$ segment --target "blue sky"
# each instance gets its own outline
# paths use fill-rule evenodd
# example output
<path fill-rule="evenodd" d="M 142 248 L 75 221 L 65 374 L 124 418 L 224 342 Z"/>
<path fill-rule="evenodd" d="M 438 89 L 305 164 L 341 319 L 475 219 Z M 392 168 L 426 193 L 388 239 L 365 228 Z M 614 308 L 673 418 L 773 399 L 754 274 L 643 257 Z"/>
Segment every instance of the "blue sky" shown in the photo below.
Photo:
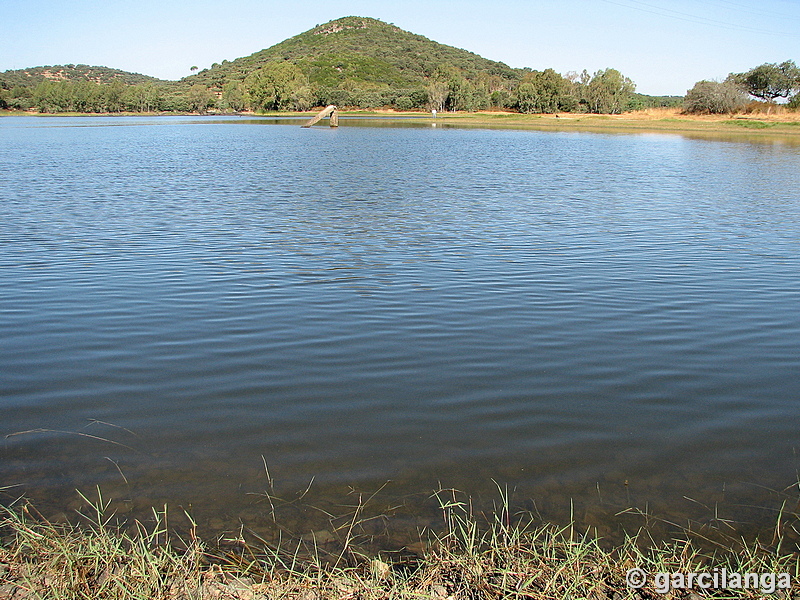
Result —
<path fill-rule="evenodd" d="M 800 0 L 582 0 L 541 0 L 493 2 L 466 0 L 401 0 L 381 2 L 358 0 L 276 2 L 271 0 L 240 0 L 234 4 L 199 0 L 143 0 L 120 2 L 113 0 L 2 0 L 0 7 L 0 71 L 43 65 L 78 63 L 108 66 L 173 80 L 190 74 L 190 66 L 208 67 L 213 63 L 248 55 L 334 18 L 351 15 L 375 17 L 442 43 L 463 48 L 514 67 L 551 68 L 561 72 L 615 68 L 635 81 L 641 93 L 682 95 L 699 79 L 720 79 L 765 62 L 800 61 Z"/>

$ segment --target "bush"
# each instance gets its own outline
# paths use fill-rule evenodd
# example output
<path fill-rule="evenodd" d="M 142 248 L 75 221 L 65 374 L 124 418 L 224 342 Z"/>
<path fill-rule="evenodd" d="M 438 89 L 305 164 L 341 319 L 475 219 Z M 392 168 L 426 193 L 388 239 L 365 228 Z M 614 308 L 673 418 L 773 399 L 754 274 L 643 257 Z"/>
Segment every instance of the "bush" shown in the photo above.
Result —
<path fill-rule="evenodd" d="M 695 114 L 716 114 L 733 113 L 743 109 L 747 102 L 747 96 L 741 89 L 732 82 L 728 81 L 722 82 L 708 81 L 704 80 L 696 83 L 692 89 L 688 91 L 684 99 L 683 109 L 686 113 Z"/>
<path fill-rule="evenodd" d="M 412 103 L 412 107 L 417 108 L 423 108 L 429 103 L 429 98 L 427 90 L 423 89 L 418 89 L 411 92 L 410 96 Z"/>
<path fill-rule="evenodd" d="M 316 104 L 320 106 L 335 105 L 341 107 L 354 105 L 352 94 L 348 90 L 344 90 L 332 88 L 320 88 L 317 93 L 317 100 Z"/>
<path fill-rule="evenodd" d="M 492 91 L 490 97 L 491 107 L 503 109 L 512 107 L 515 103 L 515 99 L 510 91 L 503 89 Z"/>
<path fill-rule="evenodd" d="M 357 92 L 355 98 L 356 104 L 358 107 L 363 109 L 378 108 L 384 105 L 384 100 L 379 92 Z"/>
<path fill-rule="evenodd" d="M 397 109 L 402 110 L 409 110 L 414 108 L 414 104 L 412 100 L 409 96 L 399 96 L 395 101 L 395 105 Z"/>

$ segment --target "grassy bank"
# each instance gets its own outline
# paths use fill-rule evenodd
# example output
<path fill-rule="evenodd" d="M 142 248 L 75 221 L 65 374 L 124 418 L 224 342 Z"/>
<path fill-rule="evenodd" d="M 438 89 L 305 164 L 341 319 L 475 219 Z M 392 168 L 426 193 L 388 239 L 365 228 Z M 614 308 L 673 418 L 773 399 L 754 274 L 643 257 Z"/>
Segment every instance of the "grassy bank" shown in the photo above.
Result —
<path fill-rule="evenodd" d="M 0 599 L 53 598 L 88 598 L 189 600 L 281 598 L 303 600 L 340 599 L 492 599 L 497 598 L 622 600 L 626 598 L 762 598 L 769 592 L 773 598 L 800 598 L 800 558 L 782 535 L 786 522 L 779 518 L 770 546 L 733 540 L 726 546 L 695 539 L 690 534 L 667 543 L 655 544 L 644 529 L 610 549 L 599 540 L 570 526 L 534 525 L 531 515 L 511 513 L 507 502 L 501 502 L 491 514 L 472 515 L 467 501 L 449 489 L 437 493 L 443 524 L 440 532 L 422 531 L 419 542 L 398 553 L 371 556 L 352 543 L 358 523 L 359 511 L 337 532 L 340 542 L 334 551 L 324 550 L 312 540 L 287 539 L 274 545 L 245 534 L 244 526 L 236 539 L 204 543 L 191 525 L 182 535 L 173 531 L 167 509 L 155 510 L 148 522 L 118 523 L 108 512 L 109 505 L 100 499 L 79 517 L 79 524 L 56 524 L 48 522 L 29 505 L 18 503 L 4 510 L 1 521 L 3 540 L 0 550 Z M 665 593 L 665 581 L 654 574 L 722 573 L 759 574 L 759 587 L 711 590 L 697 584 Z M 648 574 L 643 588 L 631 590 L 626 581 L 630 569 L 642 569 Z M 784 589 L 785 579 L 769 579 L 769 574 L 787 574 L 791 587 Z"/>
<path fill-rule="evenodd" d="M 342 112 L 342 116 L 368 118 L 372 117 L 414 119 L 443 126 L 529 129 L 559 131 L 581 131 L 603 133 L 671 133 L 720 139 L 781 139 L 791 143 L 800 143 L 800 112 L 785 111 L 772 114 L 708 115 L 685 115 L 678 109 L 650 109 L 616 115 L 578 114 L 574 113 L 552 114 L 527 114 L 496 112 L 464 113 L 439 113 L 434 120 L 429 113 L 413 113 L 353 111 Z"/>

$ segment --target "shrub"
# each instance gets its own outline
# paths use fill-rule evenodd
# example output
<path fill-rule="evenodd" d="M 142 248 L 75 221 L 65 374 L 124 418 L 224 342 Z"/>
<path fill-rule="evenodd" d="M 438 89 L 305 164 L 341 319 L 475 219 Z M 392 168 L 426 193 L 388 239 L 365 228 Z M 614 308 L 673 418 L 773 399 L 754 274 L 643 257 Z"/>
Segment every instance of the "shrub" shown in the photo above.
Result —
<path fill-rule="evenodd" d="M 716 114 L 733 113 L 743 109 L 747 102 L 747 96 L 740 88 L 730 81 L 720 82 L 702 80 L 696 83 L 692 89 L 688 91 L 684 99 L 683 109 L 686 113 L 697 114 Z"/>
<path fill-rule="evenodd" d="M 414 104 L 412 100 L 409 96 L 399 96 L 395 101 L 395 105 L 397 109 L 404 110 L 409 110 L 414 108 Z"/>

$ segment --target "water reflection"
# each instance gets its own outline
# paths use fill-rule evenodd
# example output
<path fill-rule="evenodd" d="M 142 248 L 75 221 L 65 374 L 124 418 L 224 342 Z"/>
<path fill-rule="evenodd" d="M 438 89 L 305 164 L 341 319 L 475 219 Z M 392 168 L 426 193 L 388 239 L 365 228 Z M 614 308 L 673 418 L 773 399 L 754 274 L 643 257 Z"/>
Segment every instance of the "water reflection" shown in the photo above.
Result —
<path fill-rule="evenodd" d="M 496 481 L 513 489 L 516 502 L 550 520 L 576 519 L 610 537 L 639 517 L 621 511 L 634 506 L 673 523 L 732 519 L 743 532 L 770 525 L 796 476 L 794 449 L 800 330 L 798 268 L 800 158 L 793 147 L 717 143 L 677 136 L 625 136 L 421 127 L 353 127 L 307 131 L 262 119 L 173 119 L 141 127 L 4 127 L 0 179 L 7 196 L 0 207 L 0 264 L 6 284 L 0 288 L 2 398 L 5 434 L 38 430 L 5 438 L 0 473 L 52 514 L 72 510 L 97 484 L 132 516 L 162 503 L 189 508 L 209 531 L 234 530 L 239 523 L 275 532 L 264 464 L 266 460 L 291 531 L 330 531 L 330 515 L 346 514 L 353 497 L 375 493 L 374 510 L 409 525 L 406 536 L 440 518 L 431 492 L 441 486 L 461 489 L 484 507 L 497 498 Z"/>

